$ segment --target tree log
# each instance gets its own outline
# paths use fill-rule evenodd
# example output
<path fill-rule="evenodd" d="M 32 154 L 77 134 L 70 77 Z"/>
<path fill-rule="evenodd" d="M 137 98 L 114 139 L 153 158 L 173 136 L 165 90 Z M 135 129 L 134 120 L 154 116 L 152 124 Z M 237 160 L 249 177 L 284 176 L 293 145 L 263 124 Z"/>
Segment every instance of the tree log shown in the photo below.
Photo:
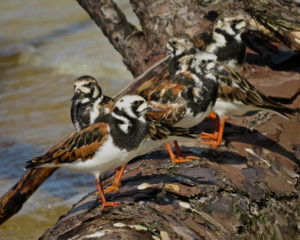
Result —
<path fill-rule="evenodd" d="M 258 129 L 253 131 L 245 127 L 240 127 L 242 119 L 235 120 L 226 129 L 226 140 L 230 143 L 217 149 L 199 148 L 197 141 L 184 143 L 191 146 L 184 148 L 184 153 L 199 156 L 201 160 L 178 165 L 171 165 L 166 151 L 156 151 L 131 163 L 123 179 L 121 190 L 107 195 L 110 200 L 122 202 L 120 206 L 115 208 L 108 208 L 101 213 L 99 199 L 96 192 L 88 194 L 82 200 L 75 204 L 70 212 L 60 218 L 56 224 L 45 232 L 40 240 L 91 239 L 120 239 L 124 240 L 153 239 L 182 239 L 187 240 L 204 239 L 208 240 L 257 239 L 270 239 L 300 240 L 300 187 L 299 168 L 300 152 L 299 127 L 300 121 L 295 118 L 290 121 L 263 113 L 250 118 L 244 125 Z"/>
<path fill-rule="evenodd" d="M 51 176 L 56 169 L 54 168 L 46 168 L 42 169 L 33 169 L 26 171 L 24 175 L 21 178 L 6 194 L 1 197 L 0 202 L 0 225 L 20 210 L 26 201 L 38 188 L 47 178 Z"/>
<path fill-rule="evenodd" d="M 151 66 L 161 59 L 161 57 L 150 57 L 151 54 L 159 49 L 164 45 L 167 38 L 173 31 L 167 33 L 161 26 L 154 36 L 153 32 L 160 22 L 157 22 L 155 27 L 152 23 L 156 17 L 163 19 L 167 19 L 164 24 L 172 23 L 172 19 L 168 17 L 168 10 L 174 4 L 166 0 L 164 6 L 159 7 L 164 1 L 149 1 L 143 5 L 140 4 L 144 1 L 133 1 L 132 4 L 136 12 L 140 12 L 138 16 L 143 24 L 141 32 L 127 20 L 125 16 L 115 3 L 111 0 L 76 0 L 83 7 L 109 40 L 114 47 L 122 56 L 125 64 L 134 77 L 139 76 Z M 43 169 L 26 171 L 21 178 L 11 190 L 1 197 L 0 202 L 0 225 L 20 210 L 25 202 L 37 189 L 55 170 Z M 181 4 L 190 7 L 180 14 L 180 9 L 174 8 L 173 18 L 176 15 L 179 20 L 182 13 L 186 16 L 189 11 L 193 11 L 198 20 L 204 15 L 204 11 L 197 13 L 193 7 L 197 0 L 181 0 Z M 184 17 L 181 26 L 181 30 L 194 28 L 196 29 L 208 25 L 208 20 L 201 26 L 195 21 Z M 159 65 L 149 74 L 142 75 L 139 79 L 145 79 L 151 75 L 158 73 L 165 69 L 166 65 Z M 149 17 L 140 13 L 145 10 L 152 8 L 151 16 L 151 20 L 143 21 L 144 18 Z M 146 32 L 151 30 L 151 33 Z M 196 9 L 200 10 L 200 7 Z M 25 190 L 26 194 L 23 193 Z"/>
<path fill-rule="evenodd" d="M 185 32 L 195 36 L 204 31 L 211 25 L 211 15 L 220 14 L 235 5 L 249 11 L 249 9 L 239 1 L 197 0 L 180 0 L 176 1 L 158 0 L 131 0 L 132 7 L 140 21 L 142 29 L 140 30 L 128 21 L 125 16 L 115 3 L 111 0 L 76 0 L 87 11 L 90 16 L 101 29 L 115 48 L 122 56 L 125 64 L 134 77 L 138 77 L 138 81 L 144 81 L 155 74 L 160 74 L 167 65 L 167 61 L 150 68 L 163 57 L 161 56 L 154 57 L 150 54 L 165 46 L 167 39 L 175 33 Z M 27 171 L 13 188 L 0 199 L 0 224 L 17 212 L 21 208 L 23 204 L 39 186 L 46 179 L 56 170 L 54 169 L 39 169 Z M 279 146 L 281 153 L 287 154 L 283 160 L 276 155 L 274 162 L 291 166 L 295 164 L 285 158 L 291 158 L 296 162 L 295 154 L 299 154 L 299 142 L 293 141 L 294 146 L 288 145 L 289 150 L 283 150 L 281 146 L 273 141 L 271 146 Z M 293 189 L 299 189 L 294 180 L 298 179 L 296 171 L 290 169 L 281 174 L 293 174 L 292 181 L 289 179 L 283 184 L 289 184 L 292 182 Z M 202 225 L 207 229 L 217 229 L 217 231 L 224 232 L 220 226 L 216 227 L 219 224 L 210 224 L 206 218 L 202 217 L 203 221 Z M 226 193 L 217 183 L 213 183 L 216 193 Z M 137 86 L 133 84 L 118 95 L 128 93 Z M 158 192 L 167 193 L 167 198 L 169 198 L 168 192 L 163 184 L 158 190 Z M 242 190 L 245 196 L 249 196 L 248 190 L 254 191 L 253 186 Z M 151 235 L 165 234 L 163 229 L 159 234 L 153 227 Z M 296 40 L 294 45 L 291 39 L 290 43 L 291 48 L 298 49 L 294 46 L 298 43 L 297 38 L 292 38 Z M 163 220 L 172 222 L 173 217 L 162 216 Z M 267 199 L 273 199 L 268 196 L 274 192 L 267 192 L 266 198 L 262 198 L 263 203 Z M 291 31 L 292 36 L 298 36 L 298 31 Z M 135 196 L 131 196 L 134 201 L 139 200 L 139 195 Z M 295 196 L 292 193 L 291 199 L 297 199 L 298 191 Z M 244 232 L 244 227 L 238 228 L 237 232 Z M 191 200 L 201 197 L 200 194 L 196 194 Z M 290 192 L 283 197 L 283 199 L 288 199 Z M 291 225 L 297 229 L 296 223 L 299 219 Z M 189 232 L 183 236 L 189 236 L 190 230 L 184 230 Z M 127 230 L 136 231 L 131 228 L 126 227 Z M 272 230 L 278 233 L 278 227 Z M 151 70 L 143 74 L 149 67 Z M 191 198 L 183 197 L 183 201 Z M 202 238 L 213 239 L 213 238 L 204 237 L 200 234 Z M 251 219 L 256 215 L 249 215 Z M 264 151 L 261 145 L 260 151 Z M 226 194 L 234 194 L 232 191 Z M 252 157 L 257 156 L 249 153 Z M 245 171 L 252 171 L 251 168 Z M 179 211 L 178 206 L 175 211 Z M 225 151 L 231 151 L 230 148 Z M 173 193 L 170 198 L 173 199 Z M 248 146 L 250 150 L 252 146 Z M 232 233 L 235 231 L 228 231 Z"/>

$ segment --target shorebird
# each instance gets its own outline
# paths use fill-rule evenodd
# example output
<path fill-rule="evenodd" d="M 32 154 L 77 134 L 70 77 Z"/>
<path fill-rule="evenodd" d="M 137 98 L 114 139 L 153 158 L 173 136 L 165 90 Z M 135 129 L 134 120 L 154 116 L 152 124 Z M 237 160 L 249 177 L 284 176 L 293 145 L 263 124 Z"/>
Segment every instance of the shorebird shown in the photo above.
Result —
<path fill-rule="evenodd" d="M 202 49 L 207 52 L 214 53 L 217 57 L 217 61 L 223 63 L 227 65 L 232 69 L 236 71 L 240 71 L 244 62 L 246 54 L 246 46 L 242 38 L 242 34 L 249 28 L 249 24 L 246 18 L 245 14 L 235 12 L 234 14 L 227 14 L 219 17 L 213 27 L 213 31 L 209 37 L 205 39 L 205 43 Z"/>
<path fill-rule="evenodd" d="M 60 142 L 43 155 L 35 158 L 27 162 L 26 168 L 53 167 L 60 167 L 72 170 L 91 174 L 95 176 L 95 181 L 102 204 L 101 211 L 106 207 L 119 205 L 119 202 L 108 202 L 105 197 L 102 186 L 101 177 L 105 172 L 127 164 L 127 162 L 137 156 L 142 152 L 153 150 L 149 144 L 146 147 L 142 145 L 147 144 L 147 139 L 149 135 L 153 134 L 153 124 L 160 124 L 153 121 L 147 121 L 145 117 L 147 112 L 162 111 L 148 105 L 143 97 L 132 95 L 126 95 L 119 99 L 116 103 L 112 112 L 108 114 L 99 122 L 72 134 L 68 137 Z M 168 136 L 166 134 L 173 135 L 172 131 L 165 127 L 169 131 L 159 131 L 163 138 Z"/>
<path fill-rule="evenodd" d="M 109 97 L 102 94 L 102 89 L 98 84 L 96 79 L 90 76 L 85 75 L 77 78 L 74 82 L 74 94 L 71 100 L 72 101 L 71 112 L 71 119 L 73 124 L 77 131 L 78 131 L 91 125 L 98 121 L 112 110 L 103 106 L 109 106 L 106 104 L 112 103 L 112 99 Z"/>

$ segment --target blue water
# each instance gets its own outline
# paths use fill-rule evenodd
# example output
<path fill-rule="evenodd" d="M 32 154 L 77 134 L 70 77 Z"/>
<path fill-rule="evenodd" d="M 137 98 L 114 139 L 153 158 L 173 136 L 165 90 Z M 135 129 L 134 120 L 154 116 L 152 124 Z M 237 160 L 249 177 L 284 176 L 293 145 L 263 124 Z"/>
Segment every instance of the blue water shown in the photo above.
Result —
<path fill-rule="evenodd" d="M 75 1 L 69 0 L 64 1 L 30 0 L 26 1 L 13 0 L 2 2 L 0 12 L 1 35 L 0 40 L 0 184 L 0 194 L 4 193 L 14 185 L 24 172 L 23 168 L 26 161 L 44 152 L 74 130 L 70 120 L 70 100 L 73 89 L 73 80 L 79 76 L 89 74 L 97 78 L 106 94 L 111 95 L 120 90 L 132 80 L 131 75 L 122 63 L 122 59 L 99 29 L 80 6 Z M 17 239 L 36 239 L 46 228 L 50 226 L 78 200 L 85 194 L 94 190 L 93 177 L 67 171 L 59 170 L 48 179 L 25 205 L 21 212 L 0 227 L 0 240 Z M 130 9 L 129 1 L 118 1 L 119 6 L 129 15 L 129 20 L 137 21 Z"/>

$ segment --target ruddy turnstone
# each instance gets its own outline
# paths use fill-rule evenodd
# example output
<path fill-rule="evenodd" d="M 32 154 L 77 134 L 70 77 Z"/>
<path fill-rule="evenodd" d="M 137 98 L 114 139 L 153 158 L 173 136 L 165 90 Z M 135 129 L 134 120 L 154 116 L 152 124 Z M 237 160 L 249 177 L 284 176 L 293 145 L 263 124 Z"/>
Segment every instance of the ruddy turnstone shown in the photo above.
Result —
<path fill-rule="evenodd" d="M 204 48 L 203 46 L 202 50 L 213 53 L 217 56 L 217 61 L 221 62 L 227 65 L 236 71 L 240 71 L 245 59 L 246 51 L 246 47 L 244 42 L 241 37 L 249 25 L 247 20 L 245 14 L 235 12 L 234 14 L 227 14 L 223 16 L 219 17 L 214 25 L 213 30 L 211 34 L 205 41 Z"/>
<path fill-rule="evenodd" d="M 93 77 L 89 76 L 82 76 L 75 80 L 74 89 L 75 93 L 72 99 L 73 102 L 71 114 L 75 128 L 79 131 L 88 126 L 98 122 L 107 114 L 112 111 L 115 100 L 102 94 L 101 88 Z M 187 134 L 194 133 L 187 129 L 172 127 L 170 126 L 155 120 L 148 114 L 145 116 L 149 123 L 149 133 L 147 139 L 147 143 L 141 148 L 140 152 L 137 156 L 143 155 L 149 152 L 148 149 L 153 149 L 158 147 L 167 141 L 170 141 L 187 137 L 192 137 Z M 105 189 L 105 193 L 115 190 L 119 188 L 122 176 L 125 170 L 126 166 L 123 166 L 116 169 L 115 177 L 111 186 Z"/>
<path fill-rule="evenodd" d="M 188 35 L 178 35 L 177 37 L 171 38 L 167 46 L 169 50 L 173 48 L 181 48 L 179 49 L 173 49 L 172 53 L 180 53 L 180 55 L 173 57 L 175 62 L 171 64 L 172 68 L 170 72 L 178 74 L 188 71 L 204 79 L 213 79 L 213 83 L 217 83 L 218 87 L 217 100 L 212 110 L 217 114 L 211 114 L 210 117 L 215 118 L 219 118 L 217 130 L 214 134 L 204 133 L 202 135 L 202 139 L 210 139 L 209 141 L 205 141 L 201 143 L 217 146 L 221 145 L 225 122 L 228 116 L 233 115 L 241 116 L 251 111 L 258 111 L 263 110 L 273 112 L 286 117 L 290 114 L 292 115 L 296 113 L 296 110 L 285 107 L 274 101 L 269 97 L 263 94 L 239 74 L 224 63 L 218 62 L 218 57 L 213 53 L 197 50 L 196 52 L 192 49 L 193 41 Z M 194 49 L 196 48 L 194 44 Z"/>
<path fill-rule="evenodd" d="M 213 118 L 218 118 L 218 125 L 217 130 L 214 134 L 203 133 L 202 139 L 212 139 L 209 141 L 202 142 L 202 143 L 214 146 L 218 146 L 221 144 L 222 140 L 225 122 L 228 117 L 226 116 L 242 116 L 249 112 L 258 111 L 266 111 L 275 113 L 286 118 L 290 117 L 287 115 L 296 115 L 297 110 L 286 107 L 276 102 L 261 92 L 257 89 L 243 77 L 238 73 L 226 65 L 216 61 L 217 57 L 213 54 L 206 53 L 195 55 L 194 63 L 191 63 L 191 67 L 203 75 L 215 76 L 219 85 L 218 90 L 217 99 L 213 109 L 216 114 L 210 116 Z"/>
<path fill-rule="evenodd" d="M 162 78 L 154 78 L 143 83 L 134 90 L 134 94 L 142 95 L 151 105 L 164 110 L 164 113 L 156 113 L 151 115 L 155 117 L 154 118 L 171 125 L 185 128 L 189 128 L 198 124 L 208 116 L 213 107 L 216 100 L 218 85 L 216 78 L 212 75 L 200 75 L 194 70 L 190 68 L 190 64 L 193 60 L 196 52 L 195 45 L 187 35 L 183 34 L 169 39 L 167 46 L 168 51 L 172 56 L 169 72 Z M 177 152 L 177 156 L 174 155 L 169 144 L 165 144 L 173 163 L 183 162 L 196 158 L 193 156 L 183 157 L 179 148 L 177 141 L 175 141 L 175 147 Z"/>
<path fill-rule="evenodd" d="M 93 124 L 101 119 L 101 118 L 112 110 L 104 106 L 107 104 L 112 102 L 111 98 L 102 94 L 102 91 L 95 78 L 85 75 L 87 76 L 82 76 L 78 78 L 74 82 L 74 94 L 72 98 L 71 115 L 71 120 L 77 131 L 79 131 Z"/>
<path fill-rule="evenodd" d="M 95 181 L 102 204 L 101 210 L 109 206 L 117 206 L 119 202 L 108 202 L 104 195 L 100 176 L 101 177 L 105 172 L 126 164 L 133 158 L 139 155 L 140 149 L 145 143 L 150 130 L 149 123 L 145 118 L 146 113 L 152 111 L 162 111 L 151 107 L 141 96 L 127 95 L 117 100 L 114 110 L 103 118 L 101 122 L 97 123 L 71 135 L 53 147 L 45 154 L 35 158 L 27 162 L 26 168 L 51 167 L 60 167 L 81 172 L 89 173 L 95 175 Z M 148 145 L 147 150 L 152 151 Z"/>

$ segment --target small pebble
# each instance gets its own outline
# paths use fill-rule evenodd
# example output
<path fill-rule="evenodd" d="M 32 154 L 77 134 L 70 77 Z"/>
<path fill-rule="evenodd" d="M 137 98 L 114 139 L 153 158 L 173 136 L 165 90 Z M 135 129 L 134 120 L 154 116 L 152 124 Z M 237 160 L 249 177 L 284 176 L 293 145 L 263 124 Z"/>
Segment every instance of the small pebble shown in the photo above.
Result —
<path fill-rule="evenodd" d="M 170 238 L 167 232 L 165 231 L 160 231 L 161 240 L 170 240 Z"/>
<path fill-rule="evenodd" d="M 179 202 L 179 205 L 184 208 L 188 209 L 192 207 L 191 206 L 189 203 L 185 202 L 181 202 L 183 201 Z"/>
<path fill-rule="evenodd" d="M 148 230 L 146 226 L 140 225 L 129 225 L 129 227 L 137 230 L 143 230 L 147 231 Z"/>
<path fill-rule="evenodd" d="M 126 225 L 126 224 L 119 222 L 118 223 L 114 223 L 113 226 L 118 227 L 125 227 Z"/>
<path fill-rule="evenodd" d="M 179 192 L 180 190 L 179 186 L 176 184 L 166 184 L 165 187 L 167 190 L 174 192 Z"/>
<path fill-rule="evenodd" d="M 141 184 L 136 188 L 139 190 L 143 190 L 149 188 L 151 185 L 147 183 L 143 183 Z"/>
<path fill-rule="evenodd" d="M 152 238 L 155 240 L 161 240 L 159 237 L 152 235 Z"/>

